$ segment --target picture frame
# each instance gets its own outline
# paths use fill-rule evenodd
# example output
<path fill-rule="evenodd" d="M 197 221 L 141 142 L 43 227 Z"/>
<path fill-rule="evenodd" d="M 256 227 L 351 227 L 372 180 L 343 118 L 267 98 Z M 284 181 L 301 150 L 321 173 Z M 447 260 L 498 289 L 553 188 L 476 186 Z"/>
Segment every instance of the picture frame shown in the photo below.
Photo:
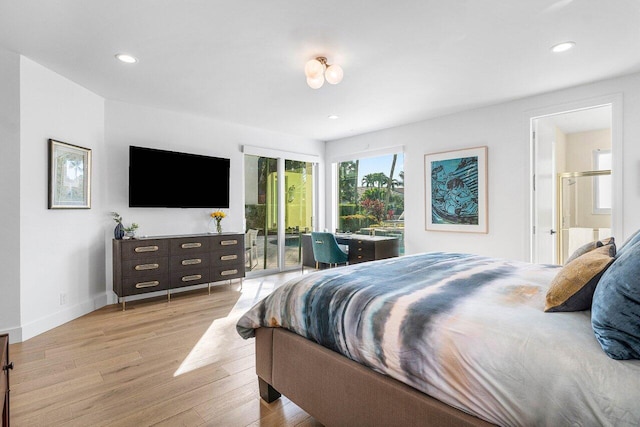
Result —
<path fill-rule="evenodd" d="M 48 143 L 49 162 L 48 173 L 49 190 L 48 195 L 48 209 L 90 209 L 91 205 L 91 159 L 92 153 L 91 149 L 86 148 L 55 140 L 49 138 Z"/>
<path fill-rule="evenodd" d="M 487 208 L 487 146 L 480 146 L 471 148 L 437 153 L 425 154 L 425 229 L 429 231 L 440 231 L 482 233 L 488 233 Z"/>

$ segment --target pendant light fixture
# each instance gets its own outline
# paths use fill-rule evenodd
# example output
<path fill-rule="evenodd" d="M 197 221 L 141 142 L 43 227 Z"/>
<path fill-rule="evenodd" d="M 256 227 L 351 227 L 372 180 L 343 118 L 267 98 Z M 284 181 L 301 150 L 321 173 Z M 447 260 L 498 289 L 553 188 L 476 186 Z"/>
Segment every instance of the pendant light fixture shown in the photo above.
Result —
<path fill-rule="evenodd" d="M 341 82 L 343 78 L 343 70 L 339 65 L 335 64 L 329 65 L 326 57 L 318 57 L 308 61 L 305 65 L 305 74 L 307 79 L 307 83 L 312 89 L 317 89 L 323 86 L 325 80 L 331 84 L 337 84 Z"/>

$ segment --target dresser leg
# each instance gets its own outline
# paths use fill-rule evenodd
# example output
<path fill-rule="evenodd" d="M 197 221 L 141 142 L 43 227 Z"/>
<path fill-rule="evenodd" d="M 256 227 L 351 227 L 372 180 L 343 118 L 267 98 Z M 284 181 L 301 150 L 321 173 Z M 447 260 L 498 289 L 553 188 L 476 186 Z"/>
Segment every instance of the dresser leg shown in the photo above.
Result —
<path fill-rule="evenodd" d="M 212 284 L 208 283 L 208 295 L 211 295 L 211 285 Z"/>
<path fill-rule="evenodd" d="M 167 298 L 169 304 L 170 302 L 170 292 L 171 291 L 167 290 Z"/>
<path fill-rule="evenodd" d="M 122 310 L 123 312 L 126 311 L 126 301 L 124 297 L 122 300 Z"/>

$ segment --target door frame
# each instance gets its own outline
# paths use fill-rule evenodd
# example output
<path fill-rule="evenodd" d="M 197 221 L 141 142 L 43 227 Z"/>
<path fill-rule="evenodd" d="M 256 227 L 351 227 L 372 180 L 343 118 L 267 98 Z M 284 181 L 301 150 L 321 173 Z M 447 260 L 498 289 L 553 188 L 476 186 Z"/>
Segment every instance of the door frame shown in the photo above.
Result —
<path fill-rule="evenodd" d="M 613 236 L 624 236 L 623 215 L 624 208 L 623 191 L 623 160 L 624 156 L 623 149 L 623 97 L 622 92 L 568 103 L 558 104 L 526 112 L 526 137 L 529 142 L 529 168 L 528 175 L 529 189 L 529 221 L 525 232 L 530 262 L 534 262 L 534 243 L 533 228 L 535 224 L 534 175 L 535 171 L 535 142 L 532 137 L 534 120 L 550 116 L 603 106 L 610 105 L 612 112 L 611 128 L 612 138 L 611 148 L 612 152 L 612 204 L 611 227 Z"/>
<path fill-rule="evenodd" d="M 531 123 L 532 132 L 531 136 L 532 146 L 532 179 L 534 183 L 531 188 L 532 201 L 533 205 L 531 212 L 532 216 L 531 239 L 531 261 L 538 263 L 546 260 L 540 260 L 540 247 L 546 247 L 553 244 L 550 263 L 554 263 L 557 258 L 558 249 L 557 234 L 554 237 L 553 233 L 557 233 L 557 227 L 556 221 L 557 215 L 557 195 L 556 191 L 557 173 L 556 164 L 557 158 L 556 154 L 557 146 L 555 138 L 544 132 L 542 126 L 544 118 L 549 116 L 532 118 Z M 542 176 L 542 171 L 537 167 L 536 160 L 543 160 L 539 154 L 543 151 L 549 155 L 547 159 L 550 164 L 550 171 Z M 547 235 L 547 230 L 542 228 L 540 217 L 547 217 L 549 210 L 551 215 L 551 222 L 544 225 L 548 226 L 551 234 Z M 545 177 L 544 181 L 551 180 L 551 185 L 545 189 L 551 194 L 547 194 L 547 200 L 542 193 L 544 187 L 543 183 L 543 176 Z M 540 206 L 535 202 L 546 199 L 547 204 Z M 545 126 L 544 130 L 551 130 L 550 126 Z M 542 140 L 546 144 L 540 144 Z M 550 147 L 546 142 L 550 141 Z M 543 234 L 547 237 L 542 238 Z"/>

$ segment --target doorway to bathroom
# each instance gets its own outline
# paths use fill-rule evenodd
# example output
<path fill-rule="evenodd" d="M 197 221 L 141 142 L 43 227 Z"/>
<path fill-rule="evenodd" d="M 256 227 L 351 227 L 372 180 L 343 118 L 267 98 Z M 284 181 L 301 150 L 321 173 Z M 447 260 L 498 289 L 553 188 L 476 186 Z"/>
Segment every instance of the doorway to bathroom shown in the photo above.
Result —
<path fill-rule="evenodd" d="M 613 104 L 604 104 L 531 118 L 532 168 L 532 261 L 537 263 L 562 264 L 574 250 L 583 244 L 611 236 L 614 210 L 614 188 L 612 178 L 614 152 L 613 135 Z"/>

